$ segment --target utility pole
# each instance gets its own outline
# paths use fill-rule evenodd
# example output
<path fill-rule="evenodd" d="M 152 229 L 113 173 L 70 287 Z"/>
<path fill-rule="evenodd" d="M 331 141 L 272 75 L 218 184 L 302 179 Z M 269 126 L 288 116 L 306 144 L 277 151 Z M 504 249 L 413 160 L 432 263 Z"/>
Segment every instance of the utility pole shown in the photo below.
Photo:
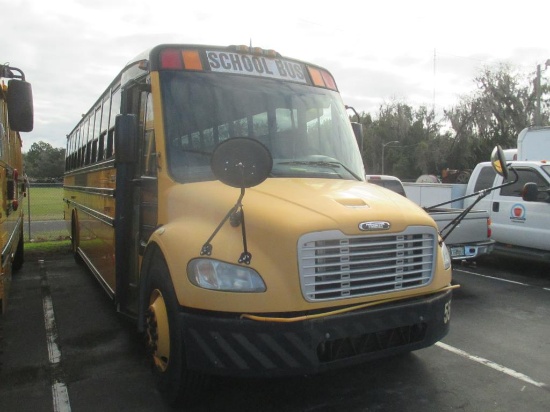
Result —
<path fill-rule="evenodd" d="M 538 63 L 537 68 L 535 83 L 536 106 L 535 109 L 535 126 L 542 126 L 541 113 L 541 70 L 541 65 Z M 550 65 L 550 59 L 547 59 L 545 63 L 545 71 Z"/>
<path fill-rule="evenodd" d="M 541 126 L 541 65 L 539 64 L 538 63 L 537 68 L 535 83 L 536 103 L 535 114 L 535 126 Z"/>

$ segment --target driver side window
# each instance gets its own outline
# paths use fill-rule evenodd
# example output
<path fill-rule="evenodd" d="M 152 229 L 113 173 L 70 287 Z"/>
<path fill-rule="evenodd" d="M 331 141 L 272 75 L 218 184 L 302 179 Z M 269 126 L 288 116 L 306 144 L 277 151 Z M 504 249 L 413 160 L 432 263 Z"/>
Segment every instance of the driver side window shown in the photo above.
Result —
<path fill-rule="evenodd" d="M 141 176 L 147 176 L 156 177 L 157 173 L 157 156 L 155 139 L 154 128 L 153 103 L 152 94 L 144 92 L 142 98 L 141 117 L 141 123 L 143 130 L 143 145 L 141 146 L 143 149 L 141 165 Z M 147 94 L 147 98 L 145 98 L 144 94 Z"/>

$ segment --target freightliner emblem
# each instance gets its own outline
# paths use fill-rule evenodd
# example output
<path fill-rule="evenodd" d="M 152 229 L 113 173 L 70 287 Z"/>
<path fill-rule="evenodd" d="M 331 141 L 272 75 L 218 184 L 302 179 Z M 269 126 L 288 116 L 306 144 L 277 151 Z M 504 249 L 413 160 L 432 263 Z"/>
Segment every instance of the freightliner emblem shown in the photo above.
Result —
<path fill-rule="evenodd" d="M 389 230 L 391 226 L 389 222 L 383 221 L 371 221 L 369 222 L 363 222 L 359 223 L 359 229 L 363 231 L 372 231 L 385 230 Z"/>

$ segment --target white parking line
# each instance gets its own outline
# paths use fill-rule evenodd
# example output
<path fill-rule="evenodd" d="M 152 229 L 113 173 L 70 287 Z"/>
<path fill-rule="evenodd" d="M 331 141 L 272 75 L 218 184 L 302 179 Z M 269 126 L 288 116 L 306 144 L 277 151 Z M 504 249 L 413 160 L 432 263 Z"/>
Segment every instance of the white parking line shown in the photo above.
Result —
<path fill-rule="evenodd" d="M 437 342 L 435 345 L 441 348 L 473 361 L 481 364 L 520 380 L 524 382 L 546 390 L 550 390 L 549 386 L 544 383 L 536 381 L 528 376 L 516 371 L 493 362 L 484 358 L 478 356 L 472 355 L 464 351 L 454 347 L 446 344 L 442 342 Z"/>
<path fill-rule="evenodd" d="M 523 286 L 531 286 L 528 284 L 524 283 L 496 277 L 492 276 L 485 275 L 475 272 L 468 271 L 461 269 L 453 269 L 453 271 L 461 272 L 463 273 L 470 274 L 495 280 L 506 282 Z"/>
<path fill-rule="evenodd" d="M 52 384 L 53 412 L 70 412 L 71 410 L 67 387 L 63 379 L 63 374 L 60 366 L 61 352 L 57 343 L 58 336 L 53 307 L 46 271 L 44 267 L 44 261 L 39 261 L 40 267 L 42 296 L 48 355 L 50 366 L 50 372 Z"/>

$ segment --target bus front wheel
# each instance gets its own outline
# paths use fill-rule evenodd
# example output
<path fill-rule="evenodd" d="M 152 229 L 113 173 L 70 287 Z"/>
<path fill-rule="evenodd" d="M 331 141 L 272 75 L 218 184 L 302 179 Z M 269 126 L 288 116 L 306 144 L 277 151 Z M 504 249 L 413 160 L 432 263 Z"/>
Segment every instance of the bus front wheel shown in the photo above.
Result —
<path fill-rule="evenodd" d="M 197 373 L 186 369 L 182 334 L 177 321 L 177 314 L 178 308 L 176 296 L 170 280 L 166 263 L 161 259 L 155 259 L 150 268 L 147 289 L 148 307 L 146 311 L 145 336 L 146 344 L 159 389 L 168 403 L 173 406 L 192 403 L 197 400 L 204 378 Z"/>

